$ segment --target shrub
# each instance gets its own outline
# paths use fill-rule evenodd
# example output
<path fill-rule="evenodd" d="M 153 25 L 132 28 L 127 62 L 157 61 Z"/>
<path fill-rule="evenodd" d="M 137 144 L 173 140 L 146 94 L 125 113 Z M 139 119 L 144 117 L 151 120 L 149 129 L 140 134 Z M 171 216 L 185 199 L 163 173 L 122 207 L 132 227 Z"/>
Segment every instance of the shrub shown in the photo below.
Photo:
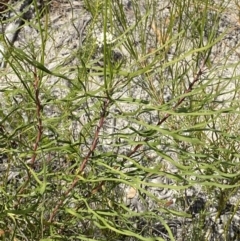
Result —
<path fill-rule="evenodd" d="M 176 240 L 239 240 L 239 193 L 239 93 L 238 34 L 240 27 L 230 20 L 236 15 L 237 2 L 234 10 L 231 2 L 203 0 L 136 1 L 84 0 L 85 1 L 54 2 L 42 17 L 38 10 L 36 17 L 24 25 L 13 47 L 6 42 L 9 51 L 4 53 L 6 68 L 1 70 L 0 136 L 1 164 L 1 203 L 0 235 L 4 240 Z M 11 20 L 4 20 L 6 25 Z"/>

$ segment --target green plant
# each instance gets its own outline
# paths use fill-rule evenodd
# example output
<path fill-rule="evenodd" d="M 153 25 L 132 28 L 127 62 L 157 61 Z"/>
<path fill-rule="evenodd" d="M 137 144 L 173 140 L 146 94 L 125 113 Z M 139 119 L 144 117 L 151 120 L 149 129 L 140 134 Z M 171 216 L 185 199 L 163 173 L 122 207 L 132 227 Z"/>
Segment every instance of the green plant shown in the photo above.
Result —
<path fill-rule="evenodd" d="M 1 167 L 0 206 L 1 210 L 0 235 L 3 240 L 175 240 L 179 234 L 189 240 L 214 240 L 212 235 L 221 240 L 228 240 L 231 221 L 238 210 L 238 202 L 224 225 L 223 234 L 216 233 L 207 223 L 221 216 L 232 198 L 237 197 L 239 182 L 239 65 L 230 59 L 237 51 L 237 46 L 225 46 L 226 37 L 236 29 L 229 26 L 220 31 L 222 17 L 229 8 L 225 0 L 215 4 L 211 1 L 186 0 L 158 1 L 131 1 L 131 5 L 119 0 L 90 1 L 84 0 L 83 4 L 90 17 L 86 29 L 80 29 L 75 22 L 80 12 L 74 13 L 78 6 L 69 1 L 71 22 L 81 43 L 66 53 L 72 39 L 62 44 L 60 51 L 51 19 L 52 10 L 28 24 L 39 32 L 38 37 L 21 45 L 21 49 L 13 45 L 7 59 L 7 67 L 1 71 L 0 136 Z M 196 209 L 196 202 L 198 195 L 202 196 L 205 203 Z M 217 52 L 224 44 L 227 53 L 222 54 Z M 66 33 L 71 24 L 60 26 Z M 214 219 L 210 206 L 216 207 Z M 190 192 L 195 198 L 189 199 Z M 57 51 L 62 53 L 60 58 Z"/>

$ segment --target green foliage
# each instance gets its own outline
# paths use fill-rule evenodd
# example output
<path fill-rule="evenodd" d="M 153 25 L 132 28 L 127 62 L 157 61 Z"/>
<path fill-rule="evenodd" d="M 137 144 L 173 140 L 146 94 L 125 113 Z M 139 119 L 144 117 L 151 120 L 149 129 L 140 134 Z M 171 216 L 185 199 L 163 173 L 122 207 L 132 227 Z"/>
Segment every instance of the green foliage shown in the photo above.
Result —
<path fill-rule="evenodd" d="M 0 237 L 4 240 L 77 240 L 175 240 L 176 236 L 168 220 L 180 219 L 187 223 L 180 231 L 184 240 L 210 240 L 212 230 L 205 224 L 206 217 L 210 216 L 209 206 L 218 206 L 217 217 L 221 215 L 231 198 L 236 197 L 240 183 L 239 172 L 239 95 L 240 91 L 238 62 L 228 62 L 237 47 L 224 56 L 216 56 L 216 51 L 225 37 L 233 29 L 227 28 L 224 32 L 218 33 L 221 17 L 226 9 L 225 3 L 214 4 L 208 0 L 170 0 L 168 6 L 161 7 L 159 1 L 146 1 L 144 9 L 140 1 L 134 0 L 127 10 L 121 1 L 100 1 L 83 0 L 84 6 L 92 17 L 87 27 L 85 39 L 77 51 L 49 68 L 47 47 L 52 38 L 48 24 L 50 12 L 46 13 L 44 25 L 39 15 L 32 27 L 37 28 L 41 39 L 40 47 L 30 43 L 23 49 L 12 46 L 7 59 L 7 68 L 1 70 L 0 105 Z M 206 204 L 199 214 L 198 218 L 194 219 L 187 193 L 195 187 L 206 200 Z M 232 217 L 227 222 L 222 236 L 226 241 Z M 76 64 L 66 64 L 73 59 L 77 59 Z M 103 34 L 100 42 L 99 23 Z M 231 212 L 236 213 L 239 202 Z M 186 222 L 192 218 L 191 225 Z"/>

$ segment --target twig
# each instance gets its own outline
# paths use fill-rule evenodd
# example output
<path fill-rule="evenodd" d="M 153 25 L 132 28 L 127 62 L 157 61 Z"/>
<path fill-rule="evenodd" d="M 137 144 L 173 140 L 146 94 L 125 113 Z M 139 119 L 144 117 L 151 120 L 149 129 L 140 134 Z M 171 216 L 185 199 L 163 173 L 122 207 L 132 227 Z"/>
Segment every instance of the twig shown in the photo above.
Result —
<path fill-rule="evenodd" d="M 42 121 L 41 116 L 42 107 L 41 102 L 39 96 L 39 78 L 37 74 L 37 69 L 35 66 L 33 74 L 34 78 L 34 82 L 35 96 L 36 112 L 37 120 L 37 134 L 33 149 L 33 154 L 30 162 L 30 166 L 34 167 L 34 165 L 37 155 L 36 151 L 37 151 L 42 135 L 43 131 Z M 27 170 L 28 174 L 28 176 L 25 183 L 21 188 L 19 192 L 19 194 L 24 193 L 22 192 L 26 189 L 25 188 L 29 182 L 31 174 L 29 171 L 30 170 Z M 19 203 L 21 199 L 22 198 L 20 198 L 17 203 Z M 15 205 L 15 206 L 16 207 L 18 204 Z"/>
<path fill-rule="evenodd" d="M 90 157 L 94 151 L 96 149 L 99 137 L 100 130 L 102 129 L 107 111 L 110 101 L 109 99 L 108 99 L 104 101 L 104 102 L 101 115 L 98 126 L 97 127 L 95 133 L 94 138 L 91 145 L 90 149 L 80 166 L 79 169 L 78 173 L 81 174 L 85 168 L 87 163 L 88 163 Z M 63 198 L 60 199 L 56 205 L 53 211 L 50 215 L 48 222 L 52 222 L 59 209 L 63 204 L 64 201 L 69 194 L 74 188 L 77 184 L 79 180 L 79 178 L 80 177 L 76 176 L 70 187 L 67 189 L 63 195 Z"/>
<path fill-rule="evenodd" d="M 38 130 L 37 134 L 36 139 L 33 150 L 33 156 L 32 156 L 30 164 L 33 166 L 35 162 L 37 154 L 36 153 L 37 150 L 42 136 L 43 130 L 41 114 L 42 108 L 41 102 L 39 98 L 39 79 L 37 75 L 37 71 L 36 66 L 34 70 L 34 74 L 35 84 L 34 82 L 35 96 L 36 111 L 37 121 L 37 130 Z"/>
<path fill-rule="evenodd" d="M 190 84 L 188 88 L 184 93 L 185 94 L 186 94 L 192 91 L 195 84 L 199 81 L 205 67 L 205 64 L 207 60 L 205 59 L 199 69 L 193 80 Z M 138 144 L 138 145 L 134 147 L 134 149 L 130 151 L 127 155 L 127 157 L 129 157 L 136 153 L 139 148 L 142 147 L 143 144 Z M 176 108 L 180 106 L 185 99 L 187 97 L 181 97 L 183 98 L 179 99 L 177 103 L 173 106 L 172 110 L 176 110 Z M 171 115 L 171 114 L 167 113 L 157 124 L 157 126 L 159 126 L 167 120 Z M 144 140 L 145 142 L 150 140 L 151 139 L 147 138 Z"/>

